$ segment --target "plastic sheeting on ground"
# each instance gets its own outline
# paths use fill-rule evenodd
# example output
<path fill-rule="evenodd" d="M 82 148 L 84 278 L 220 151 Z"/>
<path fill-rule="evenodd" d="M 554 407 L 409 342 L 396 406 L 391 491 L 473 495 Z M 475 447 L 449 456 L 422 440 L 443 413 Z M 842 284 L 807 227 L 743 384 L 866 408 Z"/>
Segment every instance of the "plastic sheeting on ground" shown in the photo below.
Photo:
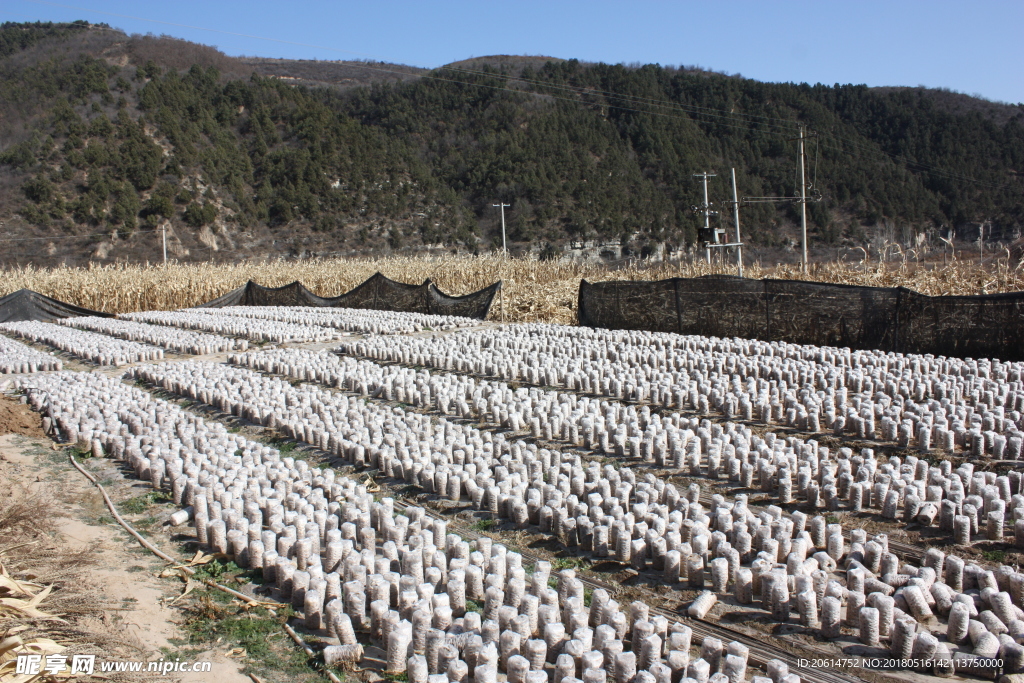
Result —
<path fill-rule="evenodd" d="M 111 317 L 111 314 L 94 311 L 63 302 L 28 289 L 22 289 L 0 298 L 0 323 L 20 321 L 49 321 L 71 317 L 90 316 Z"/>
<path fill-rule="evenodd" d="M 754 280 L 728 276 L 711 276 L 699 278 L 676 278 L 657 281 L 614 281 L 594 283 L 581 280 L 578 302 L 578 319 L 581 326 L 658 331 L 720 337 L 737 337 L 794 343 L 961 357 L 994 357 L 1006 360 L 1024 360 L 1024 292 L 971 296 L 927 296 L 905 288 L 881 288 L 786 280 Z"/>
<path fill-rule="evenodd" d="M 337 297 L 320 297 L 314 294 L 298 281 L 276 288 L 265 287 L 250 280 L 244 285 L 198 307 L 255 306 L 305 306 L 368 309 L 457 316 L 479 319 L 485 319 L 496 294 L 502 286 L 501 280 L 479 291 L 462 296 L 454 296 L 444 293 L 428 279 L 421 286 L 394 281 L 378 272 L 350 291 Z"/>

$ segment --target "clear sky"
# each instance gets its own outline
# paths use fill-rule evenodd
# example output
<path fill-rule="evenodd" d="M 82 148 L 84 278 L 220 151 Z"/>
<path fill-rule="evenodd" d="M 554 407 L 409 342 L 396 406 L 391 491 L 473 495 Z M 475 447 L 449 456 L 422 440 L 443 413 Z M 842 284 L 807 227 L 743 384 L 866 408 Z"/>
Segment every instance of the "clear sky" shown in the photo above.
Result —
<path fill-rule="evenodd" d="M 720 0 L 660 2 L 642 0 L 534 1 L 449 0 L 435 1 L 340 0 L 316 2 L 269 0 L 224 1 L 220 0 L 82 0 L 57 3 L 38 0 L 2 0 L 0 21 L 73 20 L 104 22 L 131 33 L 162 33 L 216 46 L 230 55 L 332 59 L 369 58 L 430 68 L 473 56 L 500 54 L 544 55 L 590 61 L 695 65 L 766 81 L 782 81 L 943 87 L 1003 102 L 1024 102 L 1024 0 L 831 0 L 817 1 Z M 180 24 L 248 35 L 239 36 L 168 24 Z"/>

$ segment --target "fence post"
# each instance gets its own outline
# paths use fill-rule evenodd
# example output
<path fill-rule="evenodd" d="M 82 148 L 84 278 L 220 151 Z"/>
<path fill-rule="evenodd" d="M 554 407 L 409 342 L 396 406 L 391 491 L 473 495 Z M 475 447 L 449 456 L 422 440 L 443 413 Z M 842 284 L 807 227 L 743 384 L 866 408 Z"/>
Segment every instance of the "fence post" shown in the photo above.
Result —
<path fill-rule="evenodd" d="M 684 334 L 681 312 L 681 304 L 679 290 L 679 278 L 673 278 L 673 282 L 675 294 L 675 298 L 677 318 L 678 334 Z"/>
<path fill-rule="evenodd" d="M 584 291 L 584 287 L 587 283 L 585 279 L 581 279 L 580 282 L 577 298 L 577 326 L 589 326 L 584 322 L 585 316 Z"/>
<path fill-rule="evenodd" d="M 902 311 L 904 304 L 903 288 L 899 287 L 896 292 L 897 300 L 895 309 L 894 332 L 894 336 L 892 344 L 892 351 L 895 353 L 901 353 L 901 329 Z"/>
<path fill-rule="evenodd" d="M 620 321 L 618 325 L 622 325 L 623 318 L 621 304 L 621 296 L 620 292 L 621 288 L 617 282 L 614 286 L 615 296 L 615 304 L 616 318 Z"/>

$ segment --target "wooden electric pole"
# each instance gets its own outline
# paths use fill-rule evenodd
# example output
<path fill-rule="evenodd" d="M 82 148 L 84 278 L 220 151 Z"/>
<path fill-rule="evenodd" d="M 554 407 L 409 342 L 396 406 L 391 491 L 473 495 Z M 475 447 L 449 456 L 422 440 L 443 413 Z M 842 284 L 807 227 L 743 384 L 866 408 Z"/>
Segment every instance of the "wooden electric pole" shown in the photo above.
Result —
<path fill-rule="evenodd" d="M 704 233 L 705 237 L 708 241 L 705 242 L 706 254 L 706 258 L 709 265 L 711 261 L 710 215 L 718 212 L 711 211 L 710 207 L 708 191 L 708 178 L 718 177 L 714 174 L 710 174 L 704 171 L 700 174 L 693 174 L 693 177 L 702 179 L 703 185 L 703 204 L 699 207 L 694 207 L 695 210 L 703 212 L 704 216 Z M 718 235 L 716 230 L 713 240 L 716 244 L 718 241 Z"/>
<path fill-rule="evenodd" d="M 491 205 L 496 208 L 500 208 L 501 212 L 501 221 L 502 231 L 503 249 L 504 254 L 507 258 L 506 234 L 504 212 L 504 208 L 510 207 L 510 204 L 499 203 Z"/>
<path fill-rule="evenodd" d="M 806 206 L 808 202 L 816 202 L 822 199 L 816 189 L 811 197 L 807 196 L 806 168 L 805 155 L 805 140 L 809 137 L 816 137 L 816 134 L 806 136 L 804 127 L 800 126 L 798 138 L 790 139 L 799 142 L 798 153 L 798 161 L 800 180 L 799 197 L 743 197 L 743 203 L 753 203 L 798 202 L 801 206 L 801 269 L 805 274 L 808 269 L 808 240 Z"/>
<path fill-rule="evenodd" d="M 731 168 L 731 173 L 733 200 L 735 231 L 735 243 L 737 254 L 738 276 L 743 277 L 742 243 L 740 229 L 739 212 L 738 208 L 739 204 L 738 200 L 735 168 Z"/>
<path fill-rule="evenodd" d="M 802 251 L 801 268 L 803 273 L 806 274 L 808 267 L 808 258 L 806 202 L 805 156 L 804 133 L 804 129 L 801 125 L 799 132 L 799 153 L 800 187 L 801 220 L 802 238 Z"/>

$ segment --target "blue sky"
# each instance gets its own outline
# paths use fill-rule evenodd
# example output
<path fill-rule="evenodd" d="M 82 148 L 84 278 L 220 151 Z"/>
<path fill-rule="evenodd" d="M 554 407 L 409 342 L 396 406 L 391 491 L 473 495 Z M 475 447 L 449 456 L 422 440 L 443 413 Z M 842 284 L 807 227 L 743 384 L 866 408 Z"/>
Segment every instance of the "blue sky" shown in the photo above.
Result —
<path fill-rule="evenodd" d="M 274 57 L 334 59 L 370 58 L 430 68 L 473 56 L 497 54 L 544 55 L 590 61 L 695 65 L 761 80 L 943 87 L 1000 101 L 1024 103 L 1024 0 L 924 0 L 766 1 L 652 2 L 591 0 L 587 2 L 454 0 L 444 2 L 371 0 L 320 2 L 249 0 L 244 2 L 179 0 L 165 2 L 90 0 L 56 3 L 27 0 L 5 0 L 0 5 L 0 21 L 75 20 L 103 21 L 131 33 L 162 33 L 220 47 L 225 53 Z M 245 37 L 154 22 L 167 22 L 255 36 Z"/>

